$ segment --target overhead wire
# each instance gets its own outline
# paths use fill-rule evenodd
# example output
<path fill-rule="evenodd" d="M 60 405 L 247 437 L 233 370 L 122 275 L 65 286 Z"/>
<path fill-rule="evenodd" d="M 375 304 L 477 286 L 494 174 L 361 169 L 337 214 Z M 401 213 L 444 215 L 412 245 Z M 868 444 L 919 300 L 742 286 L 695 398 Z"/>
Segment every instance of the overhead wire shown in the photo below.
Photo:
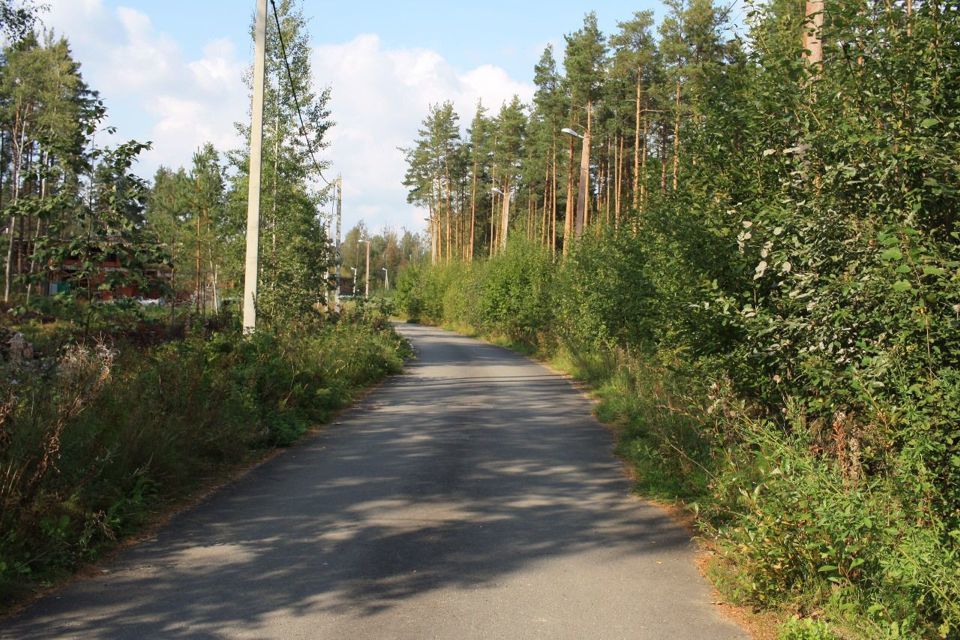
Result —
<path fill-rule="evenodd" d="M 300 123 L 300 132 L 305 141 L 312 161 L 317 172 L 321 179 L 328 187 L 333 185 L 323 175 L 321 167 L 316 158 L 311 140 L 308 135 L 299 100 L 289 64 L 277 8 L 274 0 L 270 0 L 270 2 L 275 20 L 284 65 L 288 81 Z"/>

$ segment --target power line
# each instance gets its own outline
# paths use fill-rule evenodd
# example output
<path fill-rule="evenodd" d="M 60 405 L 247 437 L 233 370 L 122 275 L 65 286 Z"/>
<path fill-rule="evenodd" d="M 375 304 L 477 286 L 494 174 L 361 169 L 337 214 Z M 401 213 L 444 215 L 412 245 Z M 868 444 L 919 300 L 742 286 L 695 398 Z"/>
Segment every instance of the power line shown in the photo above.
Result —
<path fill-rule="evenodd" d="M 320 165 L 316 159 L 312 143 L 308 135 L 297 94 L 288 60 L 277 8 L 274 0 L 270 0 L 270 2 L 275 20 L 283 61 L 291 92 L 293 96 L 300 124 L 300 131 L 306 143 L 310 156 L 318 174 L 323 182 L 328 186 L 333 186 L 323 175 Z"/>

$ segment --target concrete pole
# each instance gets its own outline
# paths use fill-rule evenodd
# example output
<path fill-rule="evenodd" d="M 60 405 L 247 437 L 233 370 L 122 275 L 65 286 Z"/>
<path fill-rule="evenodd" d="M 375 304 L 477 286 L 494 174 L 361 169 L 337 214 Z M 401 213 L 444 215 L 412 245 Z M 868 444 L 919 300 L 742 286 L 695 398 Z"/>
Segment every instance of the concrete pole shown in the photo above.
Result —
<path fill-rule="evenodd" d="M 339 312 L 340 306 L 341 273 L 342 265 L 341 238 L 342 202 L 342 177 L 338 175 L 336 186 L 337 194 L 336 217 L 335 258 L 336 277 L 335 278 L 335 307 Z"/>
<path fill-rule="evenodd" d="M 510 184 L 505 180 L 504 189 L 502 193 L 502 207 L 500 239 L 500 249 L 501 253 L 505 253 L 507 245 L 509 230 L 510 200 Z"/>
<path fill-rule="evenodd" d="M 253 79 L 254 85 L 252 108 L 249 171 L 247 223 L 243 311 L 243 330 L 245 334 L 254 333 L 256 326 L 256 313 L 255 304 L 257 293 L 261 175 L 264 88 L 265 74 L 267 0 L 258 0 L 255 27 L 255 53 Z"/>
<path fill-rule="evenodd" d="M 366 257 L 365 280 L 365 298 L 369 300 L 370 276 L 370 240 L 366 240 Z"/>

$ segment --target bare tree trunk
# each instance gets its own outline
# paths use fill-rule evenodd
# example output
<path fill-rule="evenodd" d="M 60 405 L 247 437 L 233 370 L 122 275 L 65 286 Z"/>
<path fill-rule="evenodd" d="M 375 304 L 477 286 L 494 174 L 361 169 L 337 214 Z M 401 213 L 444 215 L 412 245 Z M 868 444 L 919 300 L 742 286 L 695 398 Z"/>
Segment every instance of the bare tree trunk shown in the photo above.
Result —
<path fill-rule="evenodd" d="M 448 158 L 445 157 L 444 164 L 444 177 L 446 189 L 447 202 L 446 217 L 446 243 L 447 247 L 446 258 L 446 262 L 449 263 L 452 255 L 451 230 L 451 218 L 452 200 L 449 177 L 449 165 Z"/>
<path fill-rule="evenodd" d="M 471 202 L 471 216 L 469 242 L 468 255 L 468 259 L 471 263 L 474 257 L 475 235 L 476 213 L 477 181 L 477 176 L 478 164 L 475 159 L 473 167 L 472 183 Z"/>
<path fill-rule="evenodd" d="M 674 145 L 673 168 L 673 181 L 672 185 L 674 193 L 678 190 L 679 172 L 680 150 L 681 91 L 680 79 L 676 79 L 676 84 L 675 103 L 676 111 L 674 125 Z"/>
<path fill-rule="evenodd" d="M 534 216 L 535 211 L 534 206 L 534 196 L 531 194 L 528 195 L 528 207 L 526 229 L 526 235 L 528 240 L 532 242 L 534 238 L 535 223 Z"/>
<path fill-rule="evenodd" d="M 201 288 L 202 284 L 201 277 L 201 255 L 202 250 L 201 243 L 201 238 L 202 224 L 201 215 L 198 209 L 196 216 L 196 236 L 195 259 L 195 266 L 196 270 L 195 277 L 195 305 L 196 313 L 199 317 L 202 311 L 201 304 Z"/>
<path fill-rule="evenodd" d="M 278 90 L 276 102 L 276 113 L 274 133 L 275 134 L 274 155 L 274 169 L 272 189 L 271 240 L 271 250 L 275 258 L 277 246 L 277 236 L 276 232 L 277 222 L 277 187 L 279 167 L 280 124 L 280 99 Z"/>
<path fill-rule="evenodd" d="M 501 252 L 506 251 L 509 229 L 510 197 L 510 189 L 511 187 L 509 179 L 505 179 L 502 197 L 502 207 L 500 241 Z"/>
<path fill-rule="evenodd" d="M 611 186 L 615 184 L 615 180 L 612 177 L 616 164 L 615 157 L 616 151 L 616 147 L 612 141 L 608 138 L 607 143 L 607 150 L 605 162 L 604 185 L 604 214 L 605 224 L 609 225 L 611 222 L 611 199 L 612 191 Z M 614 155 L 614 159 L 610 160 L 612 155 Z"/>
<path fill-rule="evenodd" d="M 211 281 L 214 313 L 219 315 L 220 309 L 220 304 L 218 288 L 218 271 L 214 260 L 212 247 L 208 247 L 208 260 L 212 282 Z"/>
<path fill-rule="evenodd" d="M 633 172 L 634 176 L 633 193 L 633 207 L 635 210 L 639 209 L 641 184 L 640 175 L 640 139 L 641 117 L 642 81 L 641 69 L 638 69 L 636 92 L 635 126 L 634 147 L 634 163 Z M 646 125 L 646 119 L 644 116 L 644 128 Z M 645 142 L 645 130 L 644 132 L 644 146 Z"/>
<path fill-rule="evenodd" d="M 549 226 L 548 207 L 550 199 L 550 168 L 549 165 L 546 169 L 545 182 L 545 190 L 543 196 L 543 206 L 541 220 L 541 230 L 540 228 L 541 243 L 544 247 L 548 247 L 549 235 Z"/>
<path fill-rule="evenodd" d="M 555 133 L 553 137 L 552 154 L 552 169 L 550 199 L 550 215 L 551 221 L 550 242 L 551 254 L 555 256 L 556 250 L 556 233 L 557 181 L 556 143 Z"/>
<path fill-rule="evenodd" d="M 811 66 L 820 64 L 822 60 L 822 43 L 821 39 L 823 26 L 824 0 L 806 0 L 806 14 L 807 19 L 804 25 L 803 39 L 804 55 L 807 64 Z M 912 6 L 907 10 L 912 12 Z"/>
<path fill-rule="evenodd" d="M 11 205 L 15 206 L 18 202 L 20 191 L 20 174 L 27 127 L 26 121 L 20 123 L 20 140 L 17 142 L 17 120 L 15 119 L 11 137 L 13 149 L 12 197 Z M 15 213 L 11 215 L 8 231 L 8 243 L 5 267 L 4 302 L 9 302 L 11 285 L 13 255 L 17 225 L 17 217 Z"/>
<path fill-rule="evenodd" d="M 661 124 L 660 141 L 660 152 L 661 174 L 661 182 L 660 186 L 661 194 L 666 194 L 667 177 L 666 140 L 666 124 L 665 122 Z"/>
<path fill-rule="evenodd" d="M 567 194 L 565 206 L 564 240 L 563 255 L 568 255 L 573 234 L 574 224 L 573 180 L 574 164 L 574 142 L 572 137 L 569 142 L 569 157 L 567 183 Z"/>
<path fill-rule="evenodd" d="M 646 169 L 649 152 L 648 145 L 649 123 L 648 117 L 643 116 L 643 135 L 640 173 L 637 179 L 640 181 L 640 187 L 641 209 L 645 209 L 647 200 Z"/>
<path fill-rule="evenodd" d="M 42 221 L 38 218 L 34 234 L 30 256 L 30 261 L 28 275 L 28 281 L 26 293 L 26 301 L 28 305 L 31 298 L 33 286 L 33 276 L 35 272 L 37 260 L 36 259 L 36 248 L 40 235 Z M 45 174 L 40 181 L 40 198 L 41 202 L 45 200 L 47 189 L 47 179 Z M 48 169 L 49 158 L 49 154 L 41 154 L 41 159 L 40 163 L 44 170 Z"/>
<path fill-rule="evenodd" d="M 619 136 L 619 147 L 617 151 L 616 158 L 617 167 L 616 168 L 615 226 L 619 229 L 621 217 L 623 172 L 623 161 L 625 141 L 624 136 Z"/>

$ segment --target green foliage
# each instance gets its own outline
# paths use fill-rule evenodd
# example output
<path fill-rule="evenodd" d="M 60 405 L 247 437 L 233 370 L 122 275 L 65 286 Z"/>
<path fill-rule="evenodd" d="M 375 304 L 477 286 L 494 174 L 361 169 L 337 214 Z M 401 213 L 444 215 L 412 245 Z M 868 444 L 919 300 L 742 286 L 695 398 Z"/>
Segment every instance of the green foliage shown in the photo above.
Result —
<path fill-rule="evenodd" d="M 4 386 L 0 411 L 0 472 L 8 480 L 0 491 L 0 587 L 5 594 L 88 560 L 139 526 L 159 508 L 184 498 L 193 490 L 257 455 L 265 447 L 290 445 L 310 427 L 326 420 L 331 412 L 347 404 L 355 391 L 401 368 L 405 350 L 399 337 L 385 324 L 372 317 L 354 316 L 337 324 L 276 332 L 262 331 L 246 339 L 235 332 L 193 333 L 188 338 L 145 349 L 129 344 L 68 347 L 56 361 L 44 361 L 17 372 L 17 386 Z"/>
<path fill-rule="evenodd" d="M 631 234 L 610 229 L 585 237 L 578 243 L 562 266 L 559 287 L 562 293 L 558 296 L 560 321 L 564 335 L 586 347 L 610 348 L 616 345 L 632 348 L 650 344 L 654 334 L 654 287 L 647 274 L 645 249 Z"/>
<path fill-rule="evenodd" d="M 804 619 L 791 619 L 782 629 L 778 637 L 781 640 L 837 640 L 837 636 L 832 632 L 827 624 L 820 620 Z"/>

